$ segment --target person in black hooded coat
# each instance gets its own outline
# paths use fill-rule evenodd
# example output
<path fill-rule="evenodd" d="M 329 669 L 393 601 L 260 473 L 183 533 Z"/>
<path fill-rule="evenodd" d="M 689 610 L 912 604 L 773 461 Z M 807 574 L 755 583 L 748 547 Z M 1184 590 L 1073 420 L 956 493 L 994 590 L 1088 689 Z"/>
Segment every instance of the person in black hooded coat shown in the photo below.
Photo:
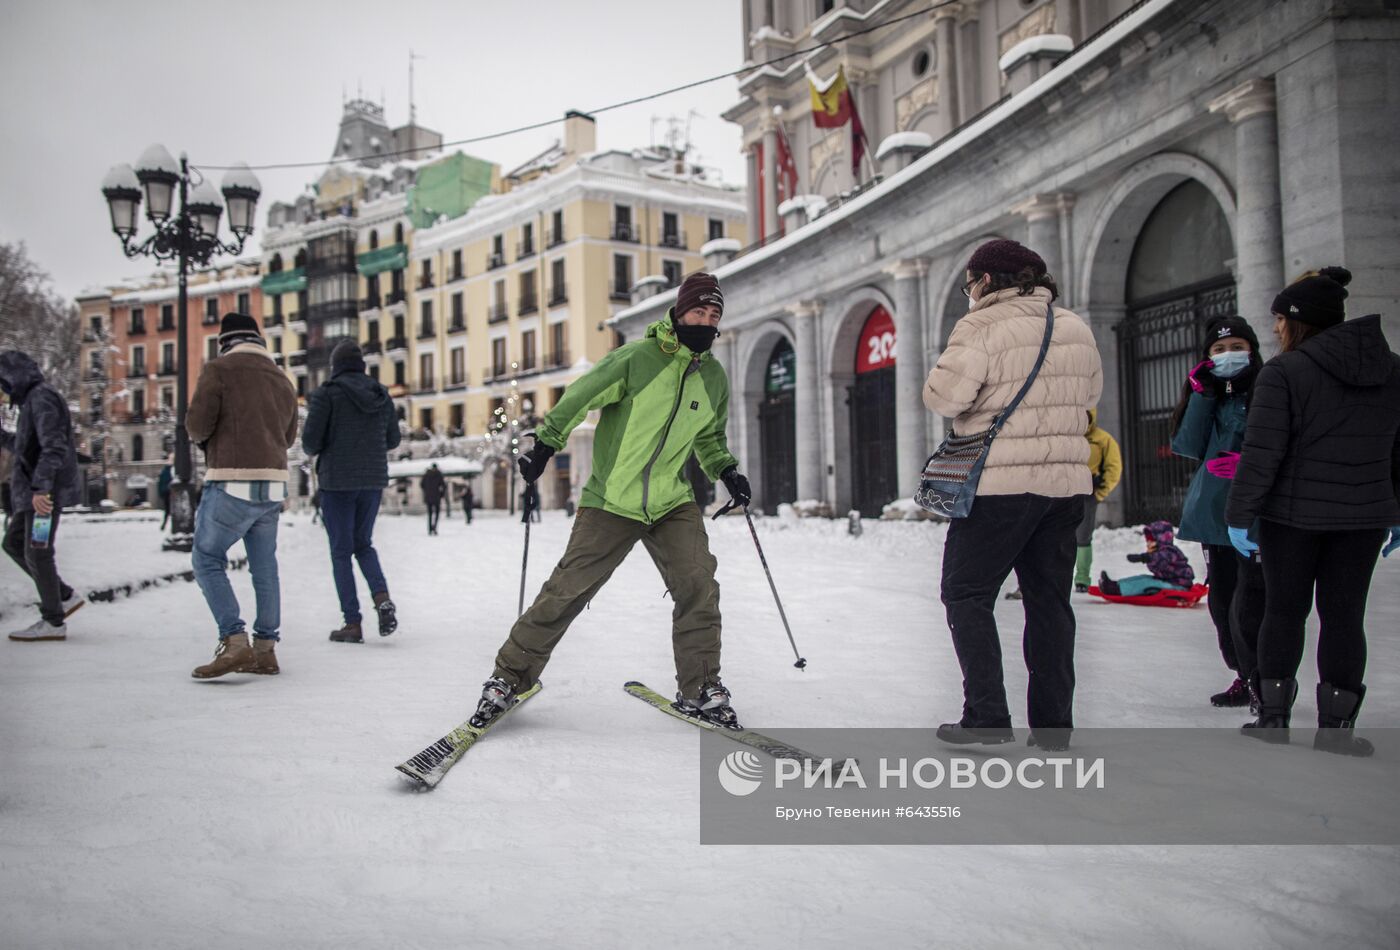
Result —
<path fill-rule="evenodd" d="M 1246 725 L 1244 734 L 1274 742 L 1286 742 L 1303 649 L 1305 623 L 1315 596 L 1319 620 L 1317 705 L 1319 728 L 1314 748 L 1354 755 L 1371 755 L 1372 744 L 1351 734 L 1365 691 L 1366 639 L 1364 625 L 1366 600 L 1378 554 L 1400 548 L 1400 356 L 1391 351 L 1377 314 L 1346 321 L 1344 303 L 1351 274 L 1343 268 L 1326 268 L 1292 283 L 1276 299 L 1273 306 L 1282 352 L 1263 367 L 1256 381 L 1241 455 L 1224 516 L 1232 543 L 1245 555 L 1259 550 L 1266 583 L 1265 610 L 1258 641 L 1259 719 Z M 1259 518 L 1258 546 L 1247 538 L 1247 529 Z"/>
<path fill-rule="evenodd" d="M 0 387 L 20 410 L 16 432 L 0 431 L 0 447 L 14 455 L 9 488 L 13 514 L 4 536 L 3 549 L 34 582 L 40 596 L 42 619 L 26 629 L 10 635 L 11 640 L 60 640 L 66 637 L 65 618 L 84 603 L 57 573 L 55 550 L 61 508 L 77 504 L 81 498 L 81 485 L 70 412 L 64 398 L 47 382 L 35 361 L 22 351 L 0 351 Z M 48 543 L 38 547 L 30 540 L 36 514 L 52 517 Z"/>
<path fill-rule="evenodd" d="M 387 453 L 401 442 L 401 434 L 393 402 L 384 386 L 367 375 L 361 349 L 351 341 L 343 341 L 333 350 L 331 379 L 311 393 L 301 444 L 308 455 L 315 455 L 323 521 L 328 535 L 335 583 L 345 625 L 330 634 L 332 641 L 362 643 L 361 613 L 351 559 L 357 561 L 373 596 L 380 636 L 388 636 L 397 626 L 396 613 L 373 541 L 373 528 L 388 479 Z"/>

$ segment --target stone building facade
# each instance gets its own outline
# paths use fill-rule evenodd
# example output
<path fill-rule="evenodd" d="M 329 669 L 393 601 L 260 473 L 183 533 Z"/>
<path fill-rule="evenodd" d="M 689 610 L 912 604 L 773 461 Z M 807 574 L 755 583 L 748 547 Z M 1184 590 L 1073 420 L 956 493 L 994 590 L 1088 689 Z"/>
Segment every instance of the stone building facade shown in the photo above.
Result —
<path fill-rule="evenodd" d="M 1400 344 L 1400 234 L 1400 156 L 1393 118 L 1400 107 L 1400 10 L 1381 0 L 1238 1 L 1150 0 L 1136 4 L 988 0 L 950 4 L 887 33 L 886 44 L 931 33 L 941 63 L 958 62 L 958 112 L 930 121 L 927 146 L 905 137 L 886 149 L 882 180 L 827 197 L 825 210 L 809 222 L 788 210 L 785 232 L 729 262 L 713 258 L 728 301 L 717 352 L 732 378 L 730 440 L 754 483 L 757 503 L 770 510 L 781 501 L 813 499 L 875 515 L 885 503 L 910 495 L 925 457 L 943 435 L 945 422 L 923 410 L 920 388 L 965 307 L 964 266 L 975 246 L 994 236 L 1019 239 L 1042 253 L 1059 285 L 1062 302 L 1092 323 L 1107 376 L 1100 421 L 1124 443 L 1126 484 L 1100 512 L 1110 522 L 1172 516 L 1185 487 L 1183 463 L 1170 457 L 1167 419 L 1208 318 L 1224 312 L 1241 312 L 1271 342 L 1270 302 L 1279 288 L 1305 270 L 1339 262 L 1352 270 L 1350 313 L 1381 312 L 1392 341 Z M 793 132 L 806 86 L 762 68 L 740 82 L 746 99 L 729 114 L 744 123 L 746 143 L 764 136 L 775 104 Z M 804 44 L 817 34 L 810 5 L 754 3 L 747 8 L 746 41 L 762 51 L 776 28 L 753 25 L 759 8 L 785 9 L 792 46 Z M 817 74 L 830 76 L 839 57 L 857 69 L 901 68 L 899 57 L 840 44 L 822 52 Z M 879 81 L 867 107 L 880 142 L 910 130 L 884 124 L 880 116 L 899 115 L 899 89 Z M 664 292 L 619 313 L 613 326 L 631 338 L 674 301 Z M 916 3 L 836 4 L 853 23 L 900 16 Z M 935 75 L 939 108 L 953 102 L 952 83 Z"/>

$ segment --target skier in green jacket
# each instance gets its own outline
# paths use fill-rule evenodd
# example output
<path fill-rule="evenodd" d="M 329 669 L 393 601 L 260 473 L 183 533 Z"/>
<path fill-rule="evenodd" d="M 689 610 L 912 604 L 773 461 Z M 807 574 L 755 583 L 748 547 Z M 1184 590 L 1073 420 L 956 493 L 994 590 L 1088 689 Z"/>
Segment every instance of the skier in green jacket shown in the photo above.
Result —
<path fill-rule="evenodd" d="M 738 505 L 748 505 L 752 493 L 725 441 L 729 393 L 725 370 L 709 353 L 723 312 L 723 296 L 716 278 L 696 272 L 682 282 L 674 309 L 649 327 L 643 338 L 612 351 L 568 389 L 538 429 L 536 445 L 517 461 L 526 483 L 537 481 L 553 453 L 563 449 L 570 433 L 592 410 L 602 410 L 595 434 L 593 465 L 565 553 L 532 605 L 515 624 L 497 656 L 493 676 L 487 680 L 472 725 L 480 727 L 490 723 L 536 681 L 564 632 L 640 540 L 660 571 L 673 600 L 673 643 L 678 685 L 677 710 L 725 728 L 740 728 L 728 694 L 720 679 L 721 622 L 715 560 L 710 553 L 702 515 L 681 469 L 694 452 L 707 476 L 722 480 Z"/>

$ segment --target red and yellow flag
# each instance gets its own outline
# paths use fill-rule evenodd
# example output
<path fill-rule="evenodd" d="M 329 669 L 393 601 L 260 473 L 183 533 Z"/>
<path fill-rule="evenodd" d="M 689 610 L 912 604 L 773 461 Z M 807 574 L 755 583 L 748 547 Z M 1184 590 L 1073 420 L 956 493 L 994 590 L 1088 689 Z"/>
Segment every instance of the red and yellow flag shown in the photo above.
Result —
<path fill-rule="evenodd" d="M 808 74 L 813 119 L 817 128 L 835 128 L 843 126 L 850 120 L 852 112 L 852 102 L 843 67 L 839 67 L 836 76 L 822 88 L 812 74 Z"/>

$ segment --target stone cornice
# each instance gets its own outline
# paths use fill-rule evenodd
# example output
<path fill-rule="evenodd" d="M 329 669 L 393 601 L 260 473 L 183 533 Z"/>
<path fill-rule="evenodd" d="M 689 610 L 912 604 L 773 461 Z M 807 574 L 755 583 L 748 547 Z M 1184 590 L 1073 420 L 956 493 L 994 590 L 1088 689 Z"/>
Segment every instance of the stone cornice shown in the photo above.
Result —
<path fill-rule="evenodd" d="M 1277 108 L 1274 82 L 1271 78 L 1251 78 L 1208 103 L 1208 110 L 1213 113 L 1224 113 L 1232 124 L 1258 114 L 1274 112 Z"/>

